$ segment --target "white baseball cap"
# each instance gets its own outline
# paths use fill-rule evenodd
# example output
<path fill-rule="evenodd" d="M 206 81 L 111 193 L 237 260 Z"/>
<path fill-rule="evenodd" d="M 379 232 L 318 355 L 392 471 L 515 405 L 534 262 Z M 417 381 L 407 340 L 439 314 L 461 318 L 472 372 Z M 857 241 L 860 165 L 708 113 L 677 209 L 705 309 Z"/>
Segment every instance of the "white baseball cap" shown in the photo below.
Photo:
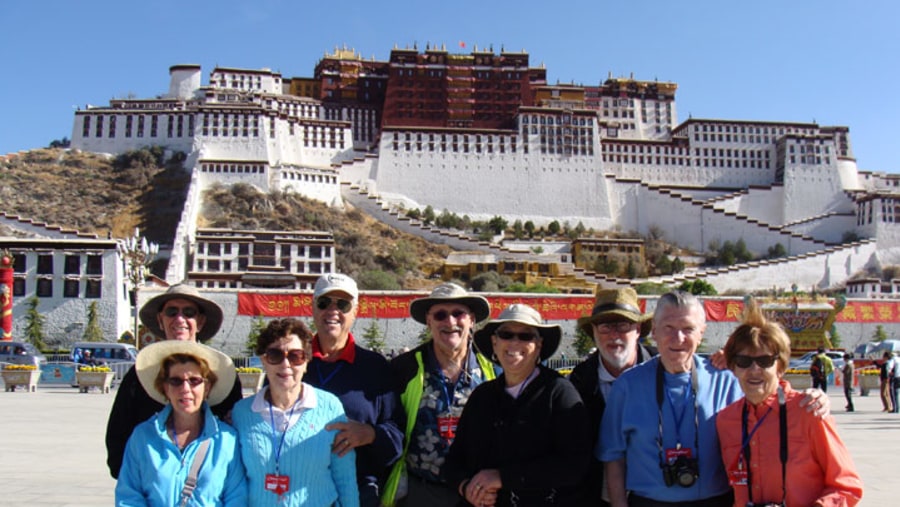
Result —
<path fill-rule="evenodd" d="M 348 276 L 340 273 L 332 273 L 321 276 L 315 284 L 313 298 L 315 300 L 322 296 L 332 292 L 340 291 L 350 295 L 354 303 L 358 300 L 358 290 L 356 282 Z"/>

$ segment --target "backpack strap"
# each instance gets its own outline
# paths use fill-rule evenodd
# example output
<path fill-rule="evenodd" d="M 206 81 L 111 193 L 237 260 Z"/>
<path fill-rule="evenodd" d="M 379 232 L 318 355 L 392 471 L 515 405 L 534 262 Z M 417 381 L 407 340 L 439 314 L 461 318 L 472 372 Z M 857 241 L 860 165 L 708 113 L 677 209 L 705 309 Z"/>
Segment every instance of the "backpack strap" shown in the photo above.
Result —
<path fill-rule="evenodd" d="M 197 451 L 195 455 L 187 478 L 181 493 L 182 497 L 180 507 L 186 506 L 188 501 L 192 495 L 192 493 L 196 486 L 199 472 L 208 450 L 210 442 L 210 440 L 206 439 L 200 443 Z"/>

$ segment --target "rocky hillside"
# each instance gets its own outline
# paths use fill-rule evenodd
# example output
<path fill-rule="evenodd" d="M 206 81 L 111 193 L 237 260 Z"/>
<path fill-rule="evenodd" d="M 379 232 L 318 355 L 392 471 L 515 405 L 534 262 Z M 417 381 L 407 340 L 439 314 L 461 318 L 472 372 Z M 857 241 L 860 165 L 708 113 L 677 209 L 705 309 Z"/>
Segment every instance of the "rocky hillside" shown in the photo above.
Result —
<path fill-rule="evenodd" d="M 42 149 L 0 161 L 0 210 L 26 218 L 105 236 L 126 237 L 138 226 L 154 242 L 171 245 L 190 175 L 182 167 L 182 155 L 165 160 L 160 149 L 141 150 L 113 158 L 58 149 Z M 233 188 L 215 187 L 205 193 L 200 226 L 249 229 L 320 230 L 333 232 L 337 245 L 338 269 L 355 277 L 365 289 L 425 289 L 435 284 L 431 276 L 441 265 L 448 252 L 446 247 L 434 245 L 386 226 L 353 209 L 336 210 L 292 193 L 263 194 L 250 185 L 237 185 Z M 0 235 L 12 233 L 0 229 Z"/>

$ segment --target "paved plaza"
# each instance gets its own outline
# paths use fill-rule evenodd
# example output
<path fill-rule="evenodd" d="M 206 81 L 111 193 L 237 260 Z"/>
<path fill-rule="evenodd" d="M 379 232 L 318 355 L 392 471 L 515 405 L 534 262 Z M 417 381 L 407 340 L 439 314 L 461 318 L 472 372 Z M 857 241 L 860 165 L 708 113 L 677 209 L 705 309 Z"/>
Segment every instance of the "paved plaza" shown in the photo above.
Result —
<path fill-rule="evenodd" d="M 3 419 L 0 429 L 0 475 L 2 482 L 0 505 L 72 507 L 113 505 L 115 481 L 108 475 L 104 438 L 107 417 L 115 393 L 103 394 L 95 391 L 81 395 L 76 388 L 40 388 L 34 393 L 23 392 L 0 393 L 0 415 Z M 900 491 L 896 484 L 900 471 L 895 464 L 895 457 L 900 455 L 900 415 L 882 413 L 878 396 L 856 397 L 856 413 L 843 412 L 844 400 L 841 391 L 832 388 L 832 403 L 841 436 L 847 444 L 863 479 L 865 488 L 862 506 L 875 507 L 895 505 Z"/>

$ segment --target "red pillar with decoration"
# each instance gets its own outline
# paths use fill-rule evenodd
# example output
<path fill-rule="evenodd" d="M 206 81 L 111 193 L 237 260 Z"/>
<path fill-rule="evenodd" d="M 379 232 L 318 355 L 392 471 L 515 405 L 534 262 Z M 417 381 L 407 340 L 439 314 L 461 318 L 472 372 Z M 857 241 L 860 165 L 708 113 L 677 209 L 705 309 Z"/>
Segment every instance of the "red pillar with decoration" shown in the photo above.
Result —
<path fill-rule="evenodd" d="M 0 255 L 0 331 L 2 331 L 1 341 L 12 341 L 12 319 L 13 269 L 13 258 L 11 254 L 3 251 Z"/>

